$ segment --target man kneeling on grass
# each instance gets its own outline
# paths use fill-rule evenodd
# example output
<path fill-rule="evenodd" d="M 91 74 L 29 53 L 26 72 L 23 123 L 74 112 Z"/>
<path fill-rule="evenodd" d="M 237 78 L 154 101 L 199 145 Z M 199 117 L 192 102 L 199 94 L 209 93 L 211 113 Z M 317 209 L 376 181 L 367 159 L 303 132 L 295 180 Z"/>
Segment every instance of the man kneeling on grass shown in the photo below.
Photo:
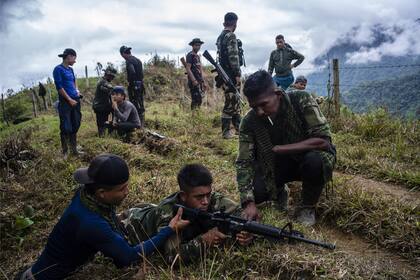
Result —
<path fill-rule="evenodd" d="M 162 245 L 171 236 L 190 223 L 181 219 L 182 211 L 178 211 L 168 223 L 148 239 L 133 246 L 125 239 L 126 233 L 116 216 L 115 209 L 128 196 L 129 172 L 127 164 L 122 158 L 111 154 L 103 154 L 94 158 L 90 164 L 89 168 L 79 168 L 74 174 L 74 178 L 81 186 L 76 192 L 71 202 L 49 236 L 46 246 L 38 260 L 17 279 L 63 279 L 72 273 L 83 264 L 92 259 L 97 252 L 101 252 L 105 256 L 111 258 L 117 267 L 123 267 L 139 263 L 142 256 L 147 256 Z"/>
<path fill-rule="evenodd" d="M 126 92 L 123 86 L 116 86 L 112 91 L 112 107 L 114 114 L 114 119 L 112 123 L 108 123 L 107 127 L 108 127 L 110 133 L 114 130 L 116 130 L 120 136 L 127 136 L 137 128 L 140 128 L 142 124 L 141 124 L 139 116 L 136 108 L 130 101 L 126 100 Z"/>
<path fill-rule="evenodd" d="M 124 217 L 122 221 L 127 229 L 131 243 L 138 243 L 154 235 L 166 227 L 176 213 L 174 209 L 174 204 L 180 204 L 189 208 L 198 209 L 203 211 L 214 212 L 224 209 L 226 213 L 240 216 L 241 211 L 239 205 L 221 194 L 212 191 L 212 184 L 213 180 L 210 171 L 202 165 L 198 164 L 191 164 L 183 167 L 178 174 L 178 182 L 180 190 L 161 201 L 159 205 L 149 204 L 139 208 L 133 208 L 124 213 Z M 199 259 L 201 254 L 205 253 L 205 247 L 221 245 L 228 237 L 217 228 L 213 228 L 204 221 L 194 220 L 177 236 L 173 236 L 166 241 L 162 251 L 162 255 L 168 263 L 172 263 L 178 253 L 183 263 Z M 245 232 L 241 232 L 236 235 L 236 239 L 240 245 L 248 245 L 252 240 L 252 235 Z"/>
<path fill-rule="evenodd" d="M 336 159 L 335 147 L 332 143 L 329 124 L 319 108 L 317 103 L 308 92 L 301 90 L 288 94 L 276 86 L 268 72 L 260 70 L 249 76 L 244 85 L 243 91 L 251 108 L 241 122 L 239 138 L 239 151 L 236 163 L 237 173 L 237 181 L 245 217 L 249 219 L 259 219 L 260 215 L 255 205 L 268 200 L 277 201 L 281 209 L 287 210 L 288 202 L 288 190 L 285 184 L 292 181 L 302 181 L 301 203 L 297 210 L 297 220 L 306 225 L 314 225 L 316 221 L 315 216 L 315 207 L 320 197 L 323 187 L 331 178 Z"/>

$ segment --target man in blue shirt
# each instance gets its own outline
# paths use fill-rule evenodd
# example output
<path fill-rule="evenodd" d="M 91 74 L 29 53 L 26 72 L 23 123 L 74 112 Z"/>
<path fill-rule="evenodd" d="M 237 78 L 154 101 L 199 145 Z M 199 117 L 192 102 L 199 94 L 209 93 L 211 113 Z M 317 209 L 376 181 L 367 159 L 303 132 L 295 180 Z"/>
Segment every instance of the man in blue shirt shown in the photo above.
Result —
<path fill-rule="evenodd" d="M 141 257 L 148 255 L 165 243 L 168 238 L 185 227 L 190 223 L 181 219 L 182 211 L 178 211 L 167 227 L 161 228 L 159 232 L 148 240 L 132 246 L 126 239 L 127 234 L 116 215 L 115 208 L 124 200 L 128 193 L 129 170 L 125 161 L 116 155 L 108 154 L 103 154 L 94 158 L 88 168 L 81 168 L 75 171 L 74 178 L 81 186 L 76 192 L 70 204 L 66 209 L 50 235 L 44 250 L 36 262 L 16 279 L 42 280 L 47 279 L 63 279 L 71 274 L 82 265 L 93 258 L 96 253 L 100 252 L 107 257 L 111 258 L 117 267 L 123 267 L 139 263 Z"/>
<path fill-rule="evenodd" d="M 70 150 L 73 155 L 79 155 L 77 148 L 77 133 L 80 126 L 82 114 L 81 116 L 80 98 L 81 97 L 77 88 L 74 72 L 71 66 L 76 62 L 76 54 L 75 50 L 69 48 L 57 56 L 62 57 L 63 62 L 55 67 L 53 73 L 54 82 L 57 90 L 58 91 L 59 101 L 58 109 L 60 121 L 60 135 L 63 155 L 66 157 L 68 153 L 68 144 L 70 144 Z"/>

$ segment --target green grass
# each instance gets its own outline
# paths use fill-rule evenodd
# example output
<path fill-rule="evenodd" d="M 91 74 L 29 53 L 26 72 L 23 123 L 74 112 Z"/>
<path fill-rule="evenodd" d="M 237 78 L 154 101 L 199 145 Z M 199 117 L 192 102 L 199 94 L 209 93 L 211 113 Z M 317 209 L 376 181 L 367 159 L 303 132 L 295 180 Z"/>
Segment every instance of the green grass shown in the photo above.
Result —
<path fill-rule="evenodd" d="M 334 141 L 337 146 L 338 156 L 337 169 L 352 174 L 362 174 L 369 177 L 388 182 L 392 182 L 403 185 L 410 189 L 416 190 L 420 190 L 420 140 L 419 121 L 404 121 L 391 118 L 385 111 L 380 109 L 374 112 L 364 115 L 345 114 L 340 120 L 332 120 L 334 135 Z"/>
<path fill-rule="evenodd" d="M 135 136 L 132 143 L 124 143 L 114 137 L 98 138 L 93 114 L 88 103 L 94 91 L 94 77 L 90 81 L 90 87 L 85 89 L 83 80 L 78 82 L 86 98 L 79 141 L 86 153 L 83 157 L 64 160 L 60 156 L 59 125 L 58 116 L 50 112 L 27 122 L 7 127 L 0 125 L 0 153 L 4 144 L 12 138 L 23 138 L 18 149 L 30 151 L 34 157 L 28 160 L 11 160 L 14 169 L 7 176 L 0 179 L 0 251 L 0 267 L 9 278 L 23 265 L 32 263 L 41 251 L 51 230 L 70 200 L 76 187 L 71 175 L 76 168 L 87 165 L 92 158 L 100 153 L 106 152 L 118 154 L 127 160 L 131 171 L 130 194 L 122 206 L 121 210 L 142 202 L 157 202 L 178 189 L 176 179 L 177 172 L 186 163 L 199 162 L 209 167 L 214 176 L 214 189 L 238 201 L 234 163 L 237 152 L 237 140 L 223 140 L 220 136 L 220 121 L 221 96 L 208 95 L 209 106 L 203 108 L 200 115 L 192 118 L 187 98 L 182 97 L 185 89 L 183 71 L 163 69 L 151 66 L 147 71 L 148 86 L 146 125 L 149 129 L 164 135 L 170 139 L 160 142 L 148 141 L 141 132 Z M 192 265 L 174 271 L 162 264 L 158 258 L 152 258 L 146 268 L 148 272 L 144 279 L 172 279 L 176 277 L 192 279 L 359 279 L 400 279 L 415 278 L 409 273 L 404 273 L 398 263 L 387 257 L 371 257 L 353 253 L 339 247 L 336 251 L 332 252 L 309 245 L 297 244 L 289 245 L 258 241 L 252 246 L 245 248 L 230 246 L 209 252 L 206 258 Z M 340 120 L 331 120 L 334 141 L 338 151 L 338 169 L 351 174 L 359 174 L 379 180 L 398 183 L 415 192 L 419 190 L 420 142 L 419 121 L 403 121 L 391 118 L 381 110 L 362 116 L 344 112 Z M 380 250 L 395 253 L 414 263 L 419 261 L 419 209 L 375 193 L 367 193 L 338 176 L 335 180 L 335 192 L 320 203 L 321 226 L 314 229 L 297 226 L 309 237 L 334 242 L 339 239 L 325 233 L 323 227 L 332 227 L 340 232 L 353 233 Z M 138 273 L 136 268 L 118 270 L 103 257 L 98 256 L 71 279 L 126 279 Z M 280 226 L 290 218 L 272 209 L 264 209 L 264 222 Z M 34 214 L 30 219 L 35 223 L 26 229 L 17 229 L 16 216 L 25 216 L 24 208 L 34 207 Z M 124 85 L 124 75 L 119 75 L 115 81 Z"/>
<path fill-rule="evenodd" d="M 76 168 L 87 165 L 90 159 L 102 152 L 115 153 L 125 158 L 131 169 L 130 194 L 121 209 L 143 202 L 157 202 L 177 189 L 176 174 L 185 163 L 201 162 L 210 168 L 215 178 L 214 189 L 224 193 L 234 199 L 238 199 L 235 178 L 234 160 L 237 152 L 237 140 L 221 140 L 219 127 L 214 125 L 219 113 L 215 109 L 204 110 L 198 118 L 192 119 L 189 110 L 179 104 L 171 102 L 155 103 L 148 103 L 147 127 L 171 138 L 171 147 L 168 152 L 162 152 L 166 146 L 140 144 L 134 145 L 112 138 L 97 138 L 93 115 L 86 107 L 83 112 L 83 123 L 79 135 L 80 142 L 86 153 L 82 158 L 71 158 L 64 162 L 60 155 L 58 116 L 46 115 L 22 124 L 8 128 L 0 133 L 1 141 L 30 126 L 32 134 L 28 140 L 36 155 L 35 159 L 28 162 L 25 169 L 19 170 L 19 175 L 2 181 L 1 202 L 3 206 L 1 216 L 1 268 L 11 277 L 23 264 L 30 264 L 43 248 L 46 238 L 70 199 L 76 187 L 72 179 L 72 173 Z M 333 252 L 303 244 L 286 245 L 259 241 L 249 248 L 240 248 L 235 246 L 209 252 L 205 260 L 172 272 L 157 259 L 151 259 L 146 279 L 170 279 L 175 275 L 192 279 L 237 279 L 243 277 L 264 279 L 281 278 L 294 278 L 363 279 L 375 275 L 376 279 L 404 278 L 391 260 L 377 260 L 367 257 L 357 257 L 339 249 Z M 354 232 L 379 247 L 389 248 L 410 260 L 418 260 L 418 209 L 410 209 L 396 202 L 366 195 L 338 180 L 334 198 L 321 203 L 321 214 L 325 224 L 332 225 L 341 230 Z M 117 270 L 105 259 L 99 256 L 72 279 L 87 277 L 94 279 L 130 277 L 136 273 L 136 269 Z M 34 208 L 33 225 L 24 231 L 18 231 L 14 224 L 16 216 L 25 214 L 23 210 L 28 204 Z M 288 218 L 272 209 L 265 209 L 265 223 L 281 226 Z M 323 240 L 328 239 L 321 231 L 303 227 L 297 227 L 309 237 Z M 351 135 L 337 141 L 339 150 L 345 142 L 360 137 Z M 355 160 L 363 161 L 371 153 L 367 147 Z"/>

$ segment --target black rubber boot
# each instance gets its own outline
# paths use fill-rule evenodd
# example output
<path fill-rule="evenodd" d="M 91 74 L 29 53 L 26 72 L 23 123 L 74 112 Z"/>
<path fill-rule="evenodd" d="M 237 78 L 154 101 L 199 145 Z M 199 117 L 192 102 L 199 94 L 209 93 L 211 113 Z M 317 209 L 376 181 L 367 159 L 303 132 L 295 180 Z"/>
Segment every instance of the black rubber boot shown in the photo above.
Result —
<path fill-rule="evenodd" d="M 289 187 L 288 189 L 288 187 L 285 183 L 282 188 L 282 189 L 279 190 L 278 197 L 277 201 L 279 210 L 283 211 L 287 211 L 288 209 Z"/>
<path fill-rule="evenodd" d="M 230 126 L 232 119 L 230 118 L 222 118 L 222 137 L 225 139 L 230 139 L 234 137 L 231 133 Z"/>
<path fill-rule="evenodd" d="M 68 152 L 68 144 L 69 138 L 67 134 L 60 134 L 60 138 L 61 142 L 62 152 L 64 156 L 67 156 Z"/>
<path fill-rule="evenodd" d="M 142 130 L 145 126 L 145 118 L 144 114 L 140 114 L 142 115 L 139 115 L 140 121 L 140 127 Z"/>
<path fill-rule="evenodd" d="M 98 127 L 98 136 L 100 137 L 104 137 L 105 133 L 105 127 L 104 126 L 102 127 Z"/>
<path fill-rule="evenodd" d="M 83 152 L 79 151 L 78 152 L 77 145 L 77 134 L 70 134 L 70 139 L 69 139 L 71 154 L 75 156 L 79 156 L 83 154 Z"/>
<path fill-rule="evenodd" d="M 237 134 L 239 134 L 239 129 L 241 120 L 241 116 L 240 114 L 236 114 L 232 116 L 232 122 L 234 127 Z"/>

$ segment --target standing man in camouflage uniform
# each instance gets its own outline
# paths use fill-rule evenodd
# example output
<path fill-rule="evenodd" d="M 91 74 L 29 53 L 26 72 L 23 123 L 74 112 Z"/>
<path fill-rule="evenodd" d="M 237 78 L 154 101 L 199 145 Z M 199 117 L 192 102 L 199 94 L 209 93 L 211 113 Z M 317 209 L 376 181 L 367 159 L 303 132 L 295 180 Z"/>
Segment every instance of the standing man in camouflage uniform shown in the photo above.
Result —
<path fill-rule="evenodd" d="M 212 191 L 212 184 L 213 180 L 210 171 L 202 165 L 198 164 L 191 164 L 183 167 L 178 174 L 178 182 L 180 190 L 166 198 L 157 205 L 150 204 L 137 208 L 130 209 L 125 213 L 122 221 L 126 228 L 131 242 L 138 244 L 159 232 L 166 227 L 176 213 L 174 209 L 174 204 L 180 204 L 193 209 L 199 209 L 203 211 L 214 212 L 224 208 L 226 213 L 239 215 L 241 211 L 239 205 L 221 194 Z M 204 221 L 198 220 L 194 220 L 177 236 L 171 237 L 165 244 L 161 252 L 167 262 L 172 263 L 178 253 L 183 263 L 201 259 L 199 258 L 205 252 L 205 248 L 222 244 L 228 237 L 216 228 L 213 228 Z M 242 231 L 235 236 L 240 245 L 248 245 L 252 240 L 252 235 Z"/>
<path fill-rule="evenodd" d="M 120 51 L 121 56 L 126 60 L 126 68 L 128 84 L 128 93 L 130 102 L 133 103 L 137 110 L 139 115 L 142 127 L 144 127 L 144 116 L 145 112 L 144 101 L 144 97 L 145 89 L 143 79 L 144 79 L 142 62 L 136 57 L 131 54 L 131 47 L 121 46 Z"/>
<path fill-rule="evenodd" d="M 276 38 L 277 49 L 272 51 L 270 57 L 269 61 L 268 72 L 272 75 L 274 68 L 276 73 L 273 78 L 276 84 L 281 87 L 285 90 L 293 83 L 294 79 L 292 69 L 296 67 L 302 63 L 304 59 L 304 56 L 291 48 L 289 44 L 285 43 L 284 36 L 279 34 Z M 293 60 L 297 60 L 293 63 L 292 62 Z"/>
<path fill-rule="evenodd" d="M 112 111 L 111 93 L 113 89 L 111 82 L 115 77 L 118 71 L 112 66 L 108 66 L 105 70 L 104 76 L 100 79 L 97 85 L 93 102 L 92 107 L 96 115 L 96 122 L 97 124 L 99 137 L 102 137 L 104 135 L 106 127 L 106 123 L 108 120 L 109 115 Z"/>
<path fill-rule="evenodd" d="M 238 41 L 234 33 L 237 26 L 238 17 L 235 13 L 229 12 L 224 17 L 224 29 L 217 39 L 218 59 L 220 64 L 230 78 L 236 85 L 239 89 L 241 80 L 240 59 L 238 45 Z M 230 131 L 231 122 L 238 133 L 239 129 L 239 125 L 241 120 L 240 101 L 235 95 L 233 89 L 226 86 L 225 89 L 225 102 L 222 114 L 222 132 L 223 138 L 228 139 L 232 138 L 233 136 Z"/>
<path fill-rule="evenodd" d="M 331 134 L 329 126 L 318 105 L 311 95 L 305 91 L 295 91 L 292 95 L 285 94 L 281 88 L 276 87 L 270 74 L 264 70 L 260 70 L 251 75 L 244 84 L 244 93 L 248 100 L 251 109 L 242 120 L 239 138 L 239 152 L 236 162 L 238 187 L 245 216 L 249 219 L 259 219 L 259 213 L 255 205 L 267 200 L 279 201 L 281 208 L 287 209 L 287 202 L 288 192 L 285 183 L 298 180 L 303 181 L 301 198 L 302 202 L 297 211 L 297 220 L 304 224 L 312 226 L 315 222 L 315 208 L 324 186 L 331 178 L 336 159 L 335 148 L 331 141 Z"/>
<path fill-rule="evenodd" d="M 188 78 L 188 85 L 190 89 L 191 97 L 191 110 L 199 109 L 202 103 L 202 99 L 203 95 L 207 88 L 207 84 L 205 82 L 203 78 L 203 71 L 201 62 L 200 57 L 198 53 L 203 43 L 199 38 L 195 38 L 188 44 L 192 47 L 192 51 L 187 54 L 186 59 L 187 67 L 186 67 Z"/>

